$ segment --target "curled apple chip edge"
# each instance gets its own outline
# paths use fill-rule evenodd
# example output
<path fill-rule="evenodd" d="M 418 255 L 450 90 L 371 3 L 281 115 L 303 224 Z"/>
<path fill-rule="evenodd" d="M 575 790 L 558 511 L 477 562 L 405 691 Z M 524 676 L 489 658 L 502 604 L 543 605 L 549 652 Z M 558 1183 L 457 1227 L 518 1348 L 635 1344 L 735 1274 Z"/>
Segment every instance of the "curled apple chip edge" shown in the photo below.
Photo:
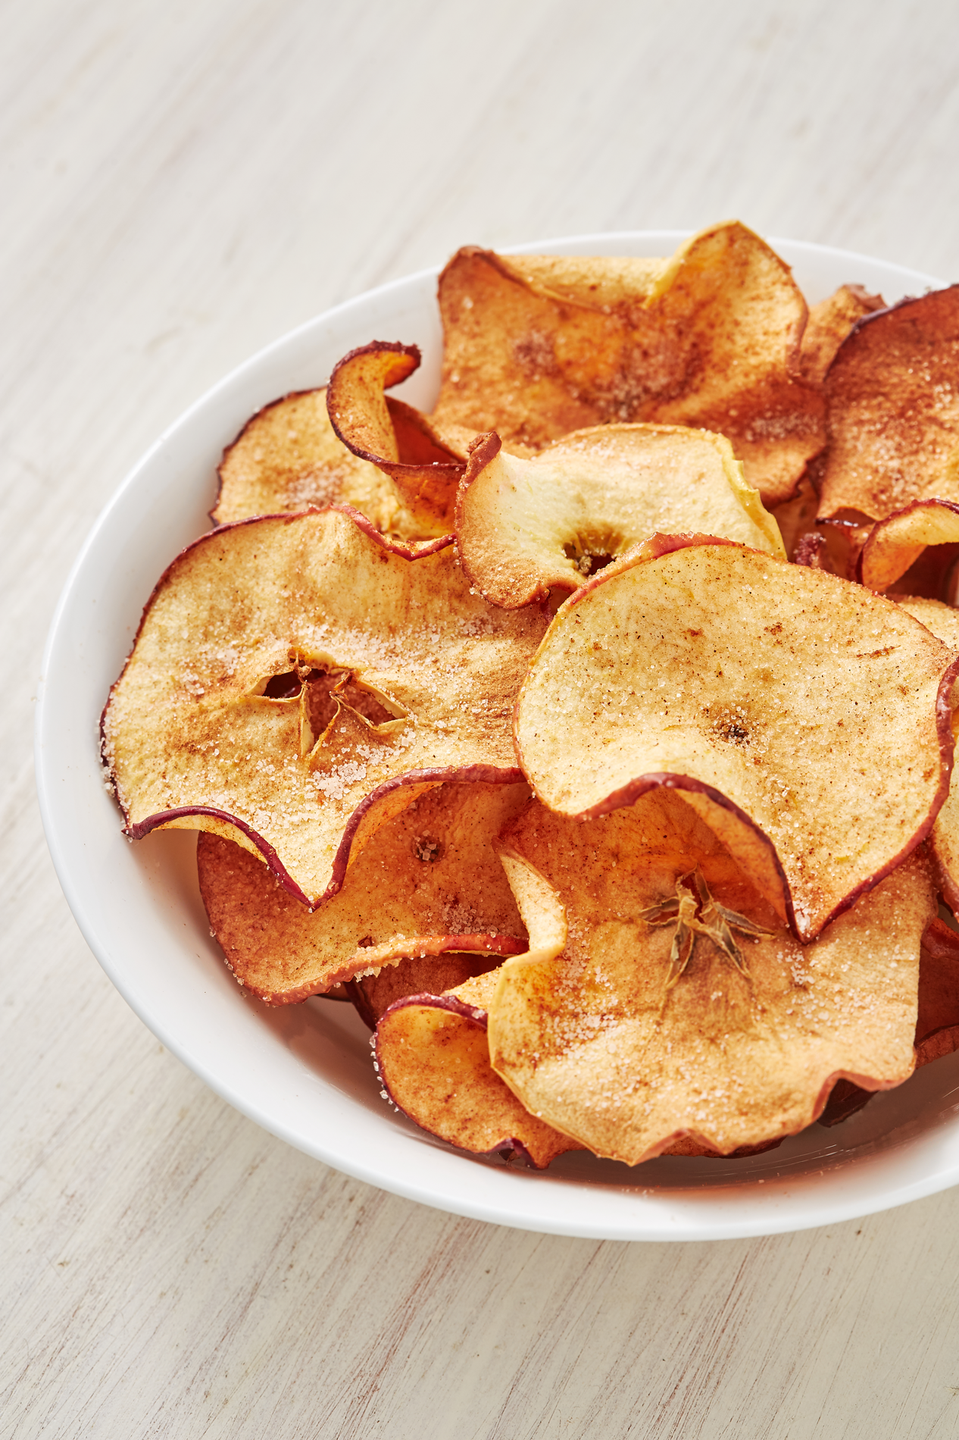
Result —
<path fill-rule="evenodd" d="M 863 316 L 840 347 L 825 378 L 828 443 L 822 459 L 819 514 L 820 520 L 849 514 L 881 520 L 916 500 L 934 497 L 959 502 L 959 472 L 954 462 L 959 440 L 959 287 L 953 285 Z"/>
<path fill-rule="evenodd" d="M 484 770 L 516 772 L 510 729 L 513 700 L 547 620 L 536 608 L 511 613 L 490 607 L 471 591 L 448 546 L 412 559 L 344 509 L 261 518 L 212 531 L 185 549 L 164 573 L 145 609 L 131 655 L 110 694 L 101 724 L 103 757 L 131 838 L 161 827 L 209 829 L 258 851 L 291 892 L 312 905 L 339 888 L 347 866 L 376 826 L 408 803 L 417 788 L 450 778 L 484 778 Z"/>
<path fill-rule="evenodd" d="M 520 1159 L 541 1170 L 560 1154 L 582 1146 L 531 1114 L 490 1066 L 487 1036 L 487 1003 L 498 974 L 494 970 L 442 994 L 411 995 L 394 1002 L 379 1019 L 374 1036 L 374 1062 L 384 1097 L 423 1129 L 462 1150 L 485 1155 L 497 1153 L 509 1159 Z"/>
<path fill-rule="evenodd" d="M 503 955 L 486 952 L 461 952 L 447 950 L 433 954 L 405 956 L 371 974 L 357 977 L 340 987 L 344 998 L 349 999 L 366 1026 L 373 1031 L 382 1015 L 397 1001 L 423 993 L 440 994 L 453 989 L 467 980 L 488 972 L 502 963 Z"/>
<path fill-rule="evenodd" d="M 326 394 L 329 417 L 335 435 L 356 458 L 373 465 L 389 476 L 424 536 L 450 532 L 456 488 L 468 458 L 455 440 L 444 434 L 414 407 L 385 394 L 385 390 L 407 379 L 421 364 L 419 347 L 395 342 L 375 341 L 351 351 L 333 368 Z"/>
<path fill-rule="evenodd" d="M 447 986 L 426 978 L 448 952 L 503 956 L 527 949 L 526 932 L 505 875 L 492 846 L 498 833 L 528 800 L 529 789 L 514 771 L 480 780 L 450 778 L 418 795 L 399 813 L 380 824 L 347 871 L 339 890 L 313 912 L 289 894 L 257 857 L 219 836 L 200 833 L 197 850 L 200 891 L 215 937 L 236 980 L 270 1006 L 294 1003 L 346 981 L 359 980 L 406 960 L 421 962 L 413 990 L 448 988 L 467 976 L 450 979 Z"/>
<path fill-rule="evenodd" d="M 778 893 L 796 937 L 806 942 L 893 869 L 928 835 L 949 789 L 953 749 L 951 694 L 959 660 L 892 601 L 818 570 L 789 564 L 726 541 L 700 537 L 659 537 L 643 556 L 610 577 L 596 576 L 559 608 L 516 700 L 516 753 L 537 797 L 557 812 L 586 818 L 618 809 L 656 786 L 674 787 L 705 798 L 696 803 L 726 812 L 733 835 L 755 830 L 759 854 L 766 853 L 767 896 L 775 902 L 777 864 L 785 886 Z"/>
<path fill-rule="evenodd" d="M 495 432 L 477 439 L 458 489 L 454 530 L 461 561 L 473 583 L 492 604 L 514 609 L 548 595 L 552 587 L 578 590 L 594 568 L 606 568 L 658 533 L 695 532 L 730 538 L 785 559 L 779 527 L 763 506 L 757 491 L 747 485 L 727 439 L 709 432 L 674 426 L 612 424 L 569 434 L 528 459 L 506 455 Z"/>
<path fill-rule="evenodd" d="M 858 559 L 858 578 L 864 586 L 877 592 L 884 592 L 901 579 L 927 548 L 959 543 L 959 501 L 931 497 L 913 501 L 887 517 L 877 521 L 870 531 Z"/>
<path fill-rule="evenodd" d="M 329 420 L 325 387 L 288 394 L 258 410 L 244 426 L 234 441 L 225 448 L 218 470 L 219 488 L 211 518 L 215 524 L 227 524 L 261 515 L 347 505 L 364 515 L 377 530 L 410 540 L 419 538 L 411 515 L 405 509 L 393 480 L 376 466 L 353 454 L 338 438 Z"/>
<path fill-rule="evenodd" d="M 668 261 L 638 261 L 591 259 L 595 280 L 587 281 L 583 260 L 569 261 L 567 282 L 560 256 L 537 272 L 532 257 L 505 257 L 471 246 L 459 251 L 440 276 L 439 295 L 445 342 L 442 390 L 432 417 L 441 428 L 455 422 L 477 432 L 495 430 L 512 453 L 531 454 L 568 432 L 611 422 L 645 422 L 701 427 L 727 435 L 748 479 L 769 506 L 792 496 L 807 464 L 825 444 L 822 394 L 801 377 L 800 343 L 808 307 L 787 266 L 758 236 L 737 222 L 724 222 L 691 236 Z"/>
<path fill-rule="evenodd" d="M 556 815 L 534 801 L 504 836 L 518 864 L 525 864 L 553 889 L 568 918 L 568 939 L 561 955 L 513 957 L 492 973 L 499 979 L 487 1015 L 492 1066 L 533 1114 L 598 1154 L 635 1166 L 687 1138 L 722 1155 L 760 1146 L 802 1130 L 820 1115 L 834 1086 L 842 1077 L 872 1089 L 891 1088 L 909 1077 L 914 1067 L 920 939 L 935 911 L 935 894 L 923 853 L 911 856 L 809 944 L 801 945 L 780 922 L 722 846 L 672 791 L 647 792 L 629 809 L 587 823 Z"/>

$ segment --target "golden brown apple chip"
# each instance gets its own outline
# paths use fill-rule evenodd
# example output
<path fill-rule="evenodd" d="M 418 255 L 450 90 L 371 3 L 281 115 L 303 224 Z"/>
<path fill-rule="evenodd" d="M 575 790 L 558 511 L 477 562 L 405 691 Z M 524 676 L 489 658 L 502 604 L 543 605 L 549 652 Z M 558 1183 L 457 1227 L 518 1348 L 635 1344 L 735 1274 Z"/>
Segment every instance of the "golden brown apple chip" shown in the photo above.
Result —
<path fill-rule="evenodd" d="M 954 771 L 948 794 L 936 817 L 930 840 L 932 853 L 937 864 L 940 887 L 943 898 L 954 914 L 959 915 L 959 789 Z M 896 598 L 899 605 L 923 624 L 958 657 L 959 655 L 959 611 L 944 602 L 922 597 L 905 596 Z M 956 719 L 954 711 L 953 724 L 955 729 Z"/>
<path fill-rule="evenodd" d="M 817 569 L 788 564 L 728 542 L 659 538 L 665 553 L 591 582 L 564 604 L 551 625 L 520 694 L 516 722 L 517 753 L 539 799 L 563 814 L 593 816 L 616 809 L 656 786 L 676 787 L 729 814 L 740 830 L 753 827 L 761 843 L 773 845 L 785 880 L 786 910 L 797 935 L 806 941 L 901 861 L 928 833 L 947 792 L 952 763 L 950 695 L 957 665 L 951 652 L 893 602 Z"/>
<path fill-rule="evenodd" d="M 570 434 L 528 460 L 503 454 L 498 436 L 490 433 L 473 449 L 456 501 L 456 536 L 461 560 L 474 585 L 494 604 L 513 609 L 547 595 L 553 586 L 577 590 L 591 573 L 619 559 L 657 532 L 706 534 L 727 537 L 785 558 L 779 531 L 754 490 L 744 483 L 741 467 L 725 437 L 687 428 L 644 425 L 610 425 Z"/>
<path fill-rule="evenodd" d="M 959 442 L 959 286 L 952 286 L 865 317 L 842 345 L 826 377 L 828 447 L 824 461 L 819 514 L 824 518 L 848 512 L 881 520 L 917 499 L 936 498 L 959 501 L 959 474 L 954 463 Z"/>
<path fill-rule="evenodd" d="M 425 536 L 450 532 L 457 484 L 463 473 L 467 455 L 452 444 L 415 408 L 386 395 L 384 390 L 405 380 L 420 365 L 420 349 L 395 342 L 374 342 L 350 352 L 333 370 L 327 392 L 328 413 L 335 433 L 353 455 L 379 468 L 393 480 L 410 514 Z"/>
<path fill-rule="evenodd" d="M 936 917 L 930 922 L 923 936 L 920 953 L 917 1020 L 915 1037 L 916 1069 L 959 1050 L 959 935 Z M 819 1120 L 820 1124 L 828 1127 L 836 1124 L 862 1109 L 875 1092 L 865 1090 L 847 1080 L 839 1080 L 834 1088 Z"/>
<path fill-rule="evenodd" d="M 231 523 L 254 516 L 327 507 L 334 504 L 349 505 L 368 517 L 377 530 L 410 536 L 414 526 L 391 479 L 378 468 L 350 452 L 338 438 L 329 420 L 325 388 L 291 394 L 263 408 L 249 421 L 235 441 L 226 449 L 218 471 L 220 483 L 217 505 L 210 515 L 216 524 Z"/>
<path fill-rule="evenodd" d="M 385 1011 L 376 1028 L 375 1057 L 384 1095 L 422 1128 L 444 1140 L 473 1153 L 503 1152 L 508 1158 L 521 1157 L 538 1169 L 547 1166 L 559 1153 L 583 1147 L 530 1114 L 489 1065 L 486 1007 L 497 979 L 495 970 L 443 994 L 421 994 L 402 999 Z"/>
<path fill-rule="evenodd" d="M 613 422 L 648 422 L 701 427 L 727 435 L 748 479 L 768 504 L 790 497 L 808 461 L 824 444 L 821 395 L 798 377 L 799 343 L 808 311 L 788 268 L 754 233 L 732 221 L 703 231 L 685 243 L 668 262 L 591 259 L 564 261 L 556 257 L 504 257 L 471 246 L 459 252 L 441 274 L 439 292 L 445 339 L 443 383 L 434 419 L 443 428 L 452 423 L 497 432 L 510 452 L 531 453 L 570 431 Z"/>
<path fill-rule="evenodd" d="M 350 999 L 363 1020 L 371 1030 L 375 1029 L 380 1017 L 397 1001 L 422 993 L 441 994 L 476 976 L 482 975 L 502 963 L 503 954 L 443 951 L 437 954 L 407 956 L 373 973 L 350 981 L 343 987 L 344 997 Z"/>
<path fill-rule="evenodd" d="M 345 512 L 329 512 L 261 518 L 211 532 L 184 551 L 162 577 L 146 609 L 133 651 L 110 697 L 103 719 L 104 754 L 131 837 L 161 826 L 212 830 L 260 852 L 291 891 L 311 903 L 339 888 L 351 852 L 423 787 L 448 778 L 497 779 L 504 768 L 517 780 L 509 723 L 514 697 L 546 623 L 534 607 L 515 614 L 492 608 L 471 592 L 450 547 L 413 561 Z"/>
<path fill-rule="evenodd" d="M 928 547 L 954 547 L 941 555 L 947 567 L 955 560 L 955 547 L 959 541 L 959 502 L 936 499 L 916 500 L 885 519 L 877 522 L 870 532 L 859 557 L 859 573 L 862 584 L 877 592 L 885 591 L 902 579 Z"/>
<path fill-rule="evenodd" d="M 864 316 L 885 307 L 882 295 L 870 295 L 861 285 L 844 284 L 829 297 L 810 308 L 808 320 L 801 342 L 801 372 L 806 379 L 817 384 L 822 382 L 839 348 L 857 322 Z"/>
<path fill-rule="evenodd" d="M 913 856 L 806 946 L 796 942 L 705 826 L 672 791 L 645 794 L 632 808 L 583 824 L 552 814 L 534 802 L 504 837 L 504 845 L 552 886 L 569 922 L 565 951 L 554 958 L 523 956 L 504 962 L 488 1015 L 491 1064 L 531 1112 L 599 1154 L 636 1165 L 686 1136 L 724 1155 L 797 1132 L 816 1119 L 838 1077 L 876 1090 L 900 1084 L 913 1071 L 920 939 L 936 905 L 925 860 Z"/>
<path fill-rule="evenodd" d="M 218 835 L 200 835 L 197 852 L 200 887 L 213 932 L 239 982 L 269 1004 L 293 1003 L 336 984 L 409 957 L 418 957 L 428 971 L 446 951 L 512 954 L 526 949 L 526 933 L 492 842 L 529 796 L 525 784 L 450 782 L 434 787 L 379 827 L 347 872 L 341 889 L 313 913 L 287 892 L 260 859 Z M 429 988 L 449 988 L 434 982 Z"/>

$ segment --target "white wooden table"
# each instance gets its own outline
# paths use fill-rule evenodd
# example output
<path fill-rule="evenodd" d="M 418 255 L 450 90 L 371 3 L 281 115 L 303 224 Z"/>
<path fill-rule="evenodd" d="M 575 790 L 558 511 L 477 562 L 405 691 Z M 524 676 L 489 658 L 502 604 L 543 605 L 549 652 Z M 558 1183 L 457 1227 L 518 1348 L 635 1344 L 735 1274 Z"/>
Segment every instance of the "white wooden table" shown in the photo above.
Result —
<path fill-rule="evenodd" d="M 4 684 L 2 709 L 3 1101 L 0 1158 L 0 1435 L 19 1437 L 464 1437 L 864 1437 L 944 1437 L 959 1433 L 959 1191 L 828 1230 L 743 1242 L 633 1246 L 545 1237 L 454 1218 L 368 1188 L 298 1154 L 229 1109 L 153 1039 L 110 986 L 76 930 L 51 869 L 33 796 L 31 705 L 51 609 L 85 532 L 130 465 L 168 422 L 234 364 L 299 321 L 370 286 L 439 261 L 463 242 L 499 243 L 603 229 L 692 227 L 734 215 L 763 233 L 833 243 L 954 279 L 959 268 L 959 52 L 955 6 L 894 0 L 683 0 L 482 0 L 36 0 L 3 8 L 1 155 L 3 167 L 2 488 Z"/>

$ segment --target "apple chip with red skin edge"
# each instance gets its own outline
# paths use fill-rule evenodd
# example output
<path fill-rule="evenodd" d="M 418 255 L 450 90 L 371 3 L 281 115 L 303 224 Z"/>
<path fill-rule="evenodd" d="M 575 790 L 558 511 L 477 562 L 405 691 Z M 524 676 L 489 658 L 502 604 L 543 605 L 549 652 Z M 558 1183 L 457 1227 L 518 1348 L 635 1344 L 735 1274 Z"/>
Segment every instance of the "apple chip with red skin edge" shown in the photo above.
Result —
<path fill-rule="evenodd" d="M 516 723 L 517 756 L 539 799 L 558 812 L 587 818 L 628 805 L 648 789 L 666 785 L 686 792 L 703 814 L 727 815 L 731 832 L 753 835 L 758 854 L 767 853 L 762 888 L 806 941 L 897 865 L 928 834 L 948 790 L 952 763 L 951 690 L 959 665 L 950 651 L 891 601 L 816 569 L 787 564 L 730 542 L 659 536 L 659 555 L 590 582 L 560 607 L 518 696 Z"/>
<path fill-rule="evenodd" d="M 498 783 L 450 782 L 433 787 L 378 828 L 347 871 L 341 889 L 313 913 L 290 895 L 257 857 L 218 835 L 200 835 L 197 853 L 200 889 L 213 932 L 237 981 L 270 1005 L 289 1004 L 412 956 L 420 958 L 427 976 L 446 952 L 519 953 L 527 948 L 526 933 L 502 867 L 491 845 L 502 828 L 529 799 L 527 785 L 503 780 Z M 411 989 L 445 988 L 465 978 L 469 971 L 441 984 L 420 979 Z"/>
<path fill-rule="evenodd" d="M 953 286 L 869 315 L 861 320 L 839 350 L 824 383 L 829 441 L 823 464 L 819 518 L 847 514 L 883 519 L 917 499 L 936 498 L 959 501 L 959 473 L 950 462 L 959 446 L 959 286 Z"/>
<path fill-rule="evenodd" d="M 449 779 L 518 779 L 509 728 L 513 700 L 547 621 L 539 610 L 505 613 L 471 593 L 450 547 L 414 560 L 343 510 L 256 519 L 213 531 L 190 546 L 167 569 L 147 606 L 131 656 L 111 693 L 102 722 L 104 757 L 133 838 L 159 827 L 210 829 L 259 852 L 292 893 L 312 904 L 339 888 L 349 860 L 381 824 L 434 782 Z"/>
<path fill-rule="evenodd" d="M 727 435 L 750 483 L 769 505 L 791 496 L 807 463 L 824 445 L 823 404 L 819 389 L 799 379 L 799 345 L 808 310 L 787 266 L 754 233 L 734 221 L 707 228 L 683 244 L 669 261 L 504 257 L 471 246 L 459 251 L 440 276 L 439 296 L 445 343 L 442 389 L 433 418 L 441 428 L 457 423 L 477 431 L 496 430 L 511 453 L 531 453 L 569 432 L 612 422 L 645 422 L 701 427 Z"/>
<path fill-rule="evenodd" d="M 863 585 L 877 592 L 884 592 L 901 580 L 928 547 L 952 546 L 946 563 L 951 564 L 955 557 L 954 547 L 959 543 L 959 502 L 931 498 L 914 501 L 874 525 L 860 553 L 858 564 L 859 579 Z"/>
<path fill-rule="evenodd" d="M 338 438 L 329 420 L 325 387 L 289 394 L 257 411 L 225 452 L 218 470 L 219 494 L 211 517 L 216 524 L 226 524 L 261 515 L 326 508 L 334 504 L 349 505 L 367 517 L 377 530 L 411 538 L 415 533 L 412 517 L 404 508 L 393 481 L 374 465 L 353 454 Z"/>
<path fill-rule="evenodd" d="M 616 561 L 658 532 L 693 532 L 728 537 L 785 559 L 780 532 L 755 491 L 744 483 L 741 467 L 725 437 L 687 428 L 646 425 L 613 425 L 572 433 L 527 460 L 503 453 L 496 433 L 481 438 L 473 449 L 457 495 L 455 533 L 462 563 L 474 584 L 491 603 L 514 609 L 547 595 L 552 587 L 577 590 L 592 570 Z"/>
<path fill-rule="evenodd" d="M 327 404 L 331 424 L 339 440 L 354 456 L 379 468 L 390 477 L 423 536 L 443 535 L 451 530 L 456 487 L 463 473 L 467 456 L 415 408 L 383 393 L 407 378 L 420 366 L 420 349 L 395 342 L 373 342 L 350 352 L 334 367 L 327 390 Z"/>
<path fill-rule="evenodd" d="M 486 973 L 502 963 L 502 954 L 444 951 L 438 954 L 407 956 L 371 974 L 346 982 L 342 989 L 370 1030 L 374 1030 L 381 1016 L 397 1001 L 424 993 L 441 994 L 475 977 Z"/>
<path fill-rule="evenodd" d="M 582 1146 L 530 1114 L 492 1068 L 489 1059 L 486 1006 L 497 980 L 495 970 L 444 993 L 411 995 L 392 1004 L 376 1025 L 375 1063 L 385 1096 L 420 1127 L 467 1152 L 521 1158 L 535 1168 L 545 1168 L 557 1155 Z"/>
<path fill-rule="evenodd" d="M 489 1010 L 489 1041 L 492 1066 L 531 1112 L 601 1155 L 636 1165 L 685 1136 L 724 1155 L 799 1132 L 816 1118 L 839 1077 L 876 1090 L 898 1085 L 913 1072 L 920 938 L 936 907 L 925 858 L 912 856 L 807 946 L 796 942 L 718 842 L 672 791 L 645 794 L 632 808 L 584 824 L 556 815 L 534 802 L 504 837 L 503 845 L 552 887 L 568 921 L 568 940 L 558 957 L 520 956 L 504 962 Z"/>

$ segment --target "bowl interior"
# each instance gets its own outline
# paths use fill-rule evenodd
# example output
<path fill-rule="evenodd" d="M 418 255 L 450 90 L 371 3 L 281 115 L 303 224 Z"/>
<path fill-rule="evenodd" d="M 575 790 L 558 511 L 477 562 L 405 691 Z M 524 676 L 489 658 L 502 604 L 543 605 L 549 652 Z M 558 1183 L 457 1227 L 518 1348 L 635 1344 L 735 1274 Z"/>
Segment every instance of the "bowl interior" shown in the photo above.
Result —
<path fill-rule="evenodd" d="M 115 985 L 156 1036 L 231 1104 L 286 1141 L 345 1172 L 405 1196 L 464 1215 L 548 1232 L 625 1239 L 701 1239 L 773 1233 L 850 1218 L 936 1191 L 959 1181 L 959 1055 L 937 1062 L 832 1131 L 816 1126 L 764 1155 L 740 1161 L 663 1158 L 634 1169 L 573 1152 L 539 1174 L 460 1154 L 421 1132 L 382 1102 L 370 1060 L 368 1034 L 350 1007 L 316 999 L 295 1007 L 268 1009 L 235 986 L 211 937 L 195 881 L 195 837 L 183 832 L 156 833 L 134 845 L 125 840 L 98 764 L 98 720 L 110 686 L 122 667 L 152 585 L 179 550 L 208 527 L 220 454 L 253 412 L 282 394 L 324 383 L 337 358 L 376 337 L 418 343 L 425 359 L 421 369 L 395 393 L 429 410 L 439 383 L 441 335 L 435 300 L 435 270 L 390 284 L 326 313 L 273 344 L 223 380 L 164 434 L 132 472 L 93 529 L 70 577 L 56 613 L 44 662 L 36 735 L 38 783 L 46 833 L 65 894 L 87 941 Z M 851 280 L 894 300 L 940 283 L 930 276 L 824 247 L 776 241 L 811 303 Z M 539 242 L 521 248 L 533 253 L 662 255 L 674 250 L 681 232 L 643 232 Z"/>

